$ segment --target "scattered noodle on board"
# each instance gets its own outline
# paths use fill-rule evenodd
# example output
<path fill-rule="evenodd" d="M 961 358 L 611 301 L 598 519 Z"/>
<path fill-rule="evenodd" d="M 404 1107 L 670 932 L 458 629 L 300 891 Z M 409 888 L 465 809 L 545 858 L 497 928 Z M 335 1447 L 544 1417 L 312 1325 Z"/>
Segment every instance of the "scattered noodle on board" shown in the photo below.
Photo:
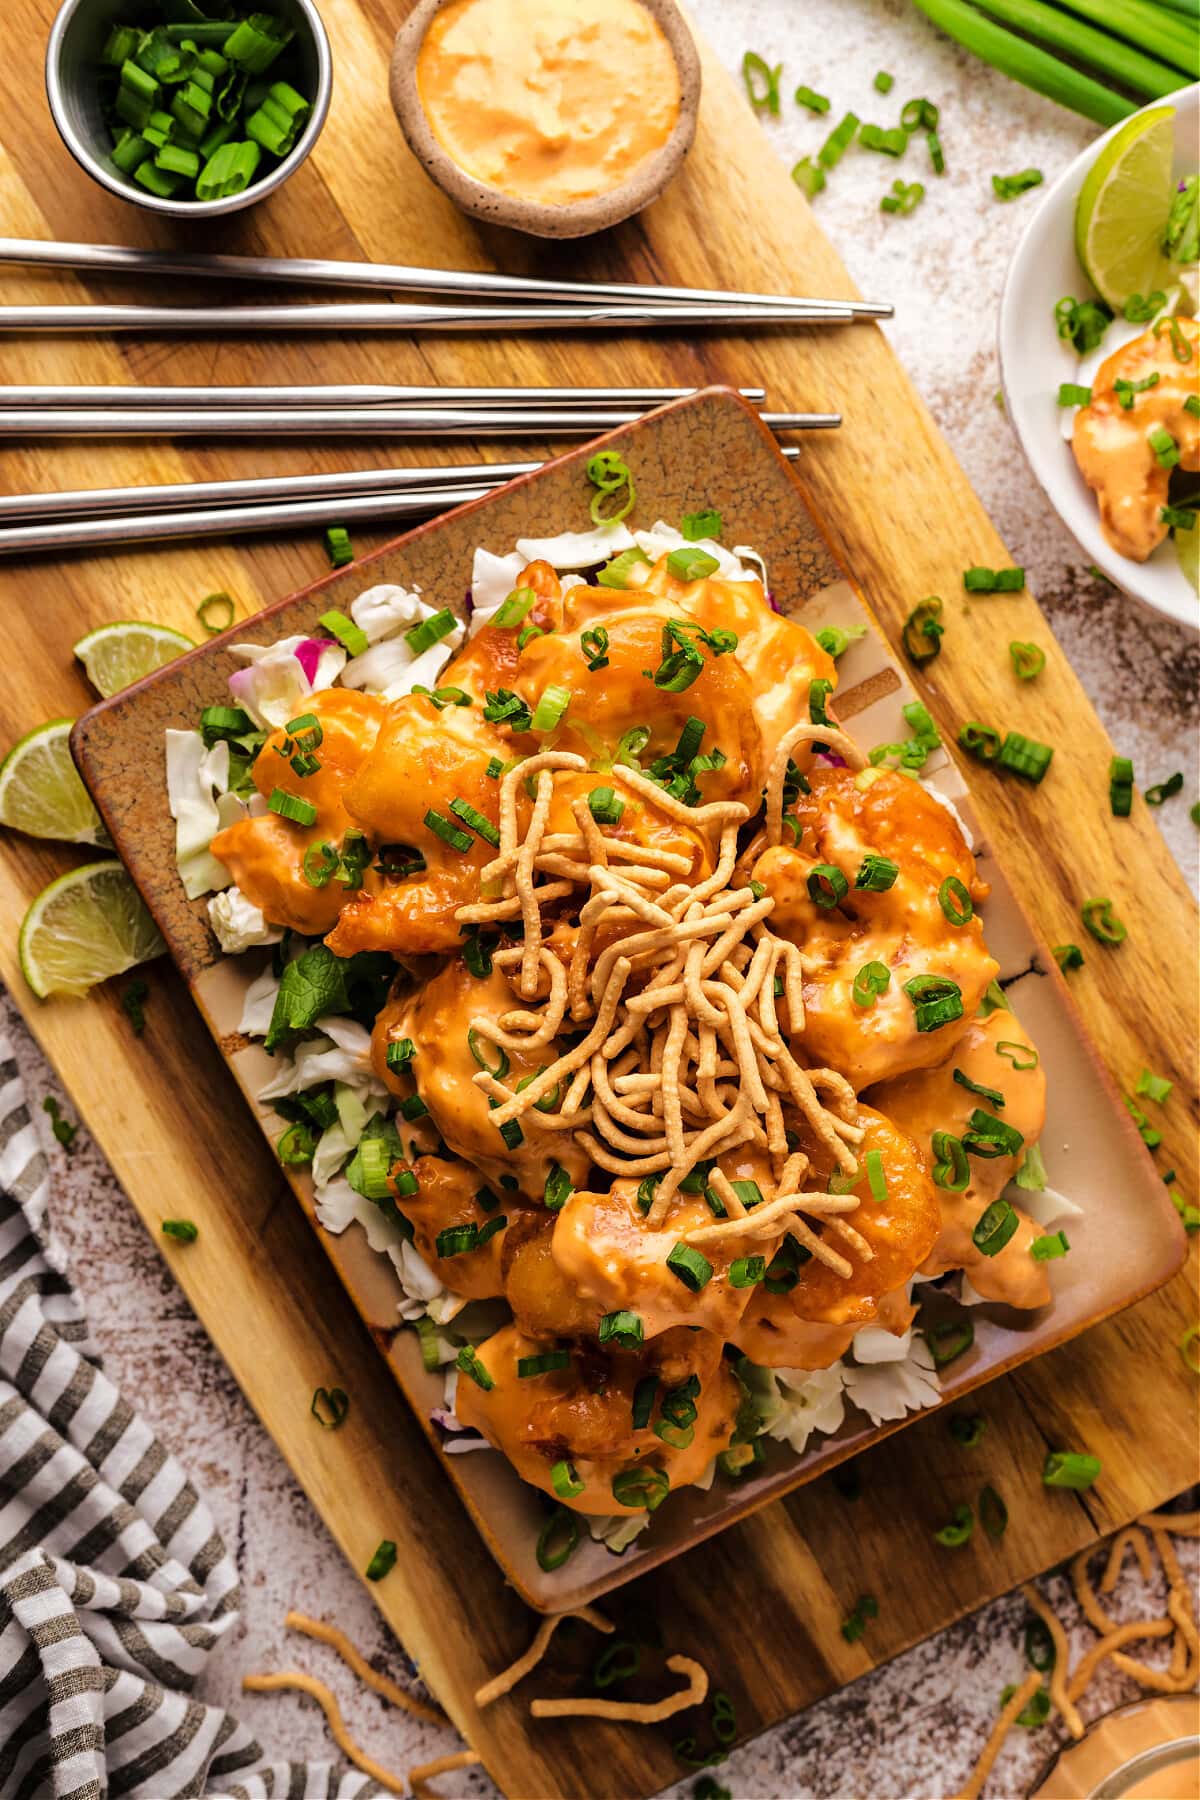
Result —
<path fill-rule="evenodd" d="M 415 1800 L 436 1800 L 426 1789 L 426 1783 L 440 1775 L 460 1769 L 481 1765 L 483 1759 L 470 1749 L 440 1757 L 424 1764 L 415 1766 L 408 1771 L 408 1780 Z"/>
<path fill-rule="evenodd" d="M 376 1672 L 347 1637 L 338 1628 L 292 1609 L 285 1617 L 285 1627 L 329 1645 L 361 1680 L 393 1705 L 435 1725 L 444 1726 L 449 1722 L 440 1708 L 424 1702 L 409 1694 L 388 1678 Z"/>
<path fill-rule="evenodd" d="M 611 1633 L 615 1627 L 592 1607 L 584 1606 L 547 1616 L 542 1620 L 528 1649 L 507 1668 L 477 1690 L 474 1697 L 477 1706 L 483 1708 L 510 1691 L 541 1661 L 559 1624 L 566 1618 L 579 1619 L 604 1633 Z"/>
<path fill-rule="evenodd" d="M 655 1703 L 620 1702 L 591 1699 L 535 1699 L 531 1704 L 531 1713 L 535 1718 L 584 1717 L 648 1724 L 658 1723 L 704 1700 L 708 1691 L 708 1676 L 702 1666 L 686 1656 L 672 1655 L 666 1659 L 666 1667 L 673 1672 L 687 1677 L 688 1686 Z"/>
<path fill-rule="evenodd" d="M 325 1714 L 330 1732 L 337 1746 L 350 1761 L 389 1793 L 403 1795 L 406 1791 L 404 1778 L 387 1770 L 362 1751 L 347 1730 L 336 1699 L 329 1688 L 315 1677 L 294 1670 L 267 1674 L 243 1676 L 242 1689 L 248 1692 L 273 1692 L 294 1690 L 306 1693 L 320 1705 Z"/>

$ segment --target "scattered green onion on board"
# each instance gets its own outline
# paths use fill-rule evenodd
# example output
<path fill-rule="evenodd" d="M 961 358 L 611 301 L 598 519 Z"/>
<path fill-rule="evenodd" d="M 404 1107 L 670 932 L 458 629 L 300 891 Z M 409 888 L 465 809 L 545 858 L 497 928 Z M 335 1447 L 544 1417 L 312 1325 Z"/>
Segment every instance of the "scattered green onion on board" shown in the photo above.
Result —
<path fill-rule="evenodd" d="M 1081 907 L 1081 917 L 1089 933 L 1100 942 L 1112 946 L 1118 945 L 1126 939 L 1128 930 L 1124 923 L 1114 914 L 1111 900 L 1107 898 L 1094 898 L 1085 901 Z"/>
<path fill-rule="evenodd" d="M 325 532 L 325 542 L 330 564 L 335 569 L 345 566 L 354 560 L 355 554 L 347 529 L 340 526 L 329 526 Z"/>
<path fill-rule="evenodd" d="M 1030 681 L 1037 677 L 1045 668 L 1047 659 L 1044 649 L 1031 642 L 1024 642 L 1013 640 L 1008 646 L 1015 673 L 1021 681 Z"/>
<path fill-rule="evenodd" d="M 394 1568 L 397 1558 L 397 1544 L 391 1540 L 382 1540 L 373 1554 L 364 1572 L 367 1579 L 373 1582 L 381 1581 Z"/>
<path fill-rule="evenodd" d="M 1065 1488 L 1081 1491 L 1089 1489 L 1100 1475 L 1102 1466 L 1099 1459 L 1087 1453 L 1063 1452 L 1047 1454 L 1042 1473 L 1042 1481 L 1045 1486 Z"/>
<path fill-rule="evenodd" d="M 186 1243 L 193 1243 L 199 1236 L 198 1228 L 193 1221 L 180 1218 L 164 1220 L 161 1226 L 161 1233 L 177 1242 Z"/>
<path fill-rule="evenodd" d="M 939 655 L 945 628 L 940 622 L 943 604 L 939 596 L 928 596 L 917 604 L 910 613 L 902 629 L 901 640 L 906 653 L 917 666 L 923 666 Z"/>
<path fill-rule="evenodd" d="M 1110 760 L 1109 783 L 1110 810 L 1113 817 L 1127 817 L 1131 814 L 1134 788 L 1134 769 L 1131 759 L 1115 755 Z"/>
<path fill-rule="evenodd" d="M 212 593 L 205 597 L 197 607 L 195 615 L 201 626 L 208 635 L 218 635 L 233 623 L 235 612 L 234 601 L 228 593 L 222 591 Z"/>
<path fill-rule="evenodd" d="M 1025 588 L 1025 569 L 1015 567 L 996 570 L 983 566 L 975 566 L 964 571 L 962 577 L 964 589 L 969 592 L 989 593 L 1019 591 Z"/>
<path fill-rule="evenodd" d="M 974 1515 L 970 1506 L 964 1503 L 957 1505 L 954 1509 L 951 1522 L 934 1532 L 935 1541 L 946 1547 L 963 1547 L 971 1539 L 974 1529 Z"/>
<path fill-rule="evenodd" d="M 1152 785 L 1144 791 L 1143 797 L 1148 805 L 1159 806 L 1183 789 L 1183 773 L 1177 770 L 1162 783 Z"/>
<path fill-rule="evenodd" d="M 348 1415 L 350 1403 L 347 1393 L 339 1387 L 327 1388 L 321 1386 L 314 1391 L 310 1407 L 311 1414 L 325 1430 L 338 1430 Z"/>
<path fill-rule="evenodd" d="M 1079 946 L 1071 943 L 1055 946 L 1052 952 L 1060 970 L 1064 973 L 1084 966 L 1085 959 Z"/>

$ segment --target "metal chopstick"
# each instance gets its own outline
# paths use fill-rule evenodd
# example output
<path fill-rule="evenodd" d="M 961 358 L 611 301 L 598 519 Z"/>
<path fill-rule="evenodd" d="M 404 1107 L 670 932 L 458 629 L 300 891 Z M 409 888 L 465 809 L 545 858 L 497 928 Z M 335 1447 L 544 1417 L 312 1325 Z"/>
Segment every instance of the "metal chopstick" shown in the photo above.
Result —
<path fill-rule="evenodd" d="M 347 261 L 151 251 L 117 246 L 0 238 L 0 263 L 18 263 L 154 277 L 214 278 L 316 285 L 386 288 L 395 291 L 449 295 L 464 298 L 490 297 L 585 305 L 610 300 L 691 304 L 706 307 L 718 304 L 789 309 L 815 303 L 786 296 L 625 283 L 578 283 L 473 271 L 462 271 Z M 888 303 L 854 301 L 846 303 L 856 317 L 891 317 L 894 308 Z"/>
<path fill-rule="evenodd" d="M 671 327 L 686 330 L 716 326 L 850 324 L 856 316 L 848 303 L 805 302 L 785 312 L 779 308 L 728 305 L 655 307 L 613 304 L 585 308 L 565 306 L 494 307 L 414 306 L 398 303 L 346 303 L 264 307 L 188 307 L 77 305 L 0 306 L 0 333 L 70 333 L 140 331 L 164 333 L 223 332 L 246 335 L 269 331 L 352 331 L 457 332 L 640 329 Z"/>
<path fill-rule="evenodd" d="M 6 497 L 0 504 L 0 522 L 18 516 L 18 508 L 35 523 L 0 529 L 0 554 L 92 547 L 101 544 L 305 527 L 325 522 L 347 523 L 370 518 L 415 516 L 465 503 L 543 465 L 535 462 L 416 469 L 351 471 L 332 474 L 142 488 L 106 489 Z M 799 447 L 786 447 L 781 453 L 790 460 L 798 459 Z M 337 493 L 328 484 L 335 482 L 350 484 Z"/>
<path fill-rule="evenodd" d="M 578 409 L 646 411 L 696 393 L 694 388 L 629 388 L 400 386 L 350 384 L 295 386 L 0 386 L 0 408 L 155 407 L 364 407 L 449 407 L 504 408 L 522 405 L 569 405 Z M 765 404 L 765 389 L 745 386 L 738 391 L 751 405 Z"/>
<path fill-rule="evenodd" d="M 105 438 L 156 437 L 317 437 L 342 435 L 406 437 L 502 437 L 587 436 L 636 421 L 643 415 L 633 411 L 579 411 L 567 407 L 505 411 L 494 409 L 285 408 L 277 410 L 245 407 L 232 409 L 207 408 L 185 411 L 84 408 L 71 410 L 0 408 L 0 439 L 41 437 Z M 759 415 L 771 430 L 835 429 L 841 422 L 838 413 L 764 412 Z"/>

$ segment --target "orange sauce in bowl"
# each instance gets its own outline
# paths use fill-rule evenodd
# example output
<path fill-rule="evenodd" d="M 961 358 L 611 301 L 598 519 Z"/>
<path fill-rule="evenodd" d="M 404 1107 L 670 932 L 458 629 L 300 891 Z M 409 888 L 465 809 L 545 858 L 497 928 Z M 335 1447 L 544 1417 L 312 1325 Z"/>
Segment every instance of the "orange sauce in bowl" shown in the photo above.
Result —
<path fill-rule="evenodd" d="M 679 75 L 673 52 L 660 26 L 640 0 L 454 0 L 434 17 L 417 54 L 416 77 L 420 99 L 436 141 L 455 163 L 474 178 L 510 196 L 545 205 L 566 205 L 615 190 L 668 141 L 678 119 L 681 96 Z"/>

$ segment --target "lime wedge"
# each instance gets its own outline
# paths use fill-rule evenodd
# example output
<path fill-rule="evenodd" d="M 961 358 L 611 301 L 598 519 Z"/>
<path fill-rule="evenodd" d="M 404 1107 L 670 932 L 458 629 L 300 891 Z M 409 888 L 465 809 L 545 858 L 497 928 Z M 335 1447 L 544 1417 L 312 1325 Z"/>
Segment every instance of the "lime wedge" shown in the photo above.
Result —
<path fill-rule="evenodd" d="M 1168 288 L 1176 278 L 1176 271 L 1161 250 L 1161 239 L 1171 203 L 1175 108 L 1163 105 L 1138 114 L 1121 127 L 1094 162 L 1085 179 L 1076 207 L 1075 244 L 1082 267 L 1100 294 L 1118 313 L 1130 295 Z"/>
<path fill-rule="evenodd" d="M 0 823 L 32 836 L 111 849 L 111 842 L 71 758 L 68 741 L 73 719 L 57 719 L 34 729 L 19 740 L 0 764 Z"/>
<path fill-rule="evenodd" d="M 1175 554 L 1181 571 L 1194 592 L 1200 597 L 1200 522 L 1188 530 L 1175 529 L 1173 536 Z"/>
<path fill-rule="evenodd" d="M 95 984 L 160 954 L 166 947 L 129 874 L 119 862 L 109 860 L 80 866 L 47 885 L 31 904 L 21 925 L 18 948 L 22 971 L 33 992 L 43 999 L 52 994 L 83 995 Z"/>
<path fill-rule="evenodd" d="M 74 654 L 83 662 L 88 678 L 102 698 L 108 698 L 194 647 L 192 641 L 180 632 L 152 623 L 120 620 L 92 631 L 73 645 Z"/>

